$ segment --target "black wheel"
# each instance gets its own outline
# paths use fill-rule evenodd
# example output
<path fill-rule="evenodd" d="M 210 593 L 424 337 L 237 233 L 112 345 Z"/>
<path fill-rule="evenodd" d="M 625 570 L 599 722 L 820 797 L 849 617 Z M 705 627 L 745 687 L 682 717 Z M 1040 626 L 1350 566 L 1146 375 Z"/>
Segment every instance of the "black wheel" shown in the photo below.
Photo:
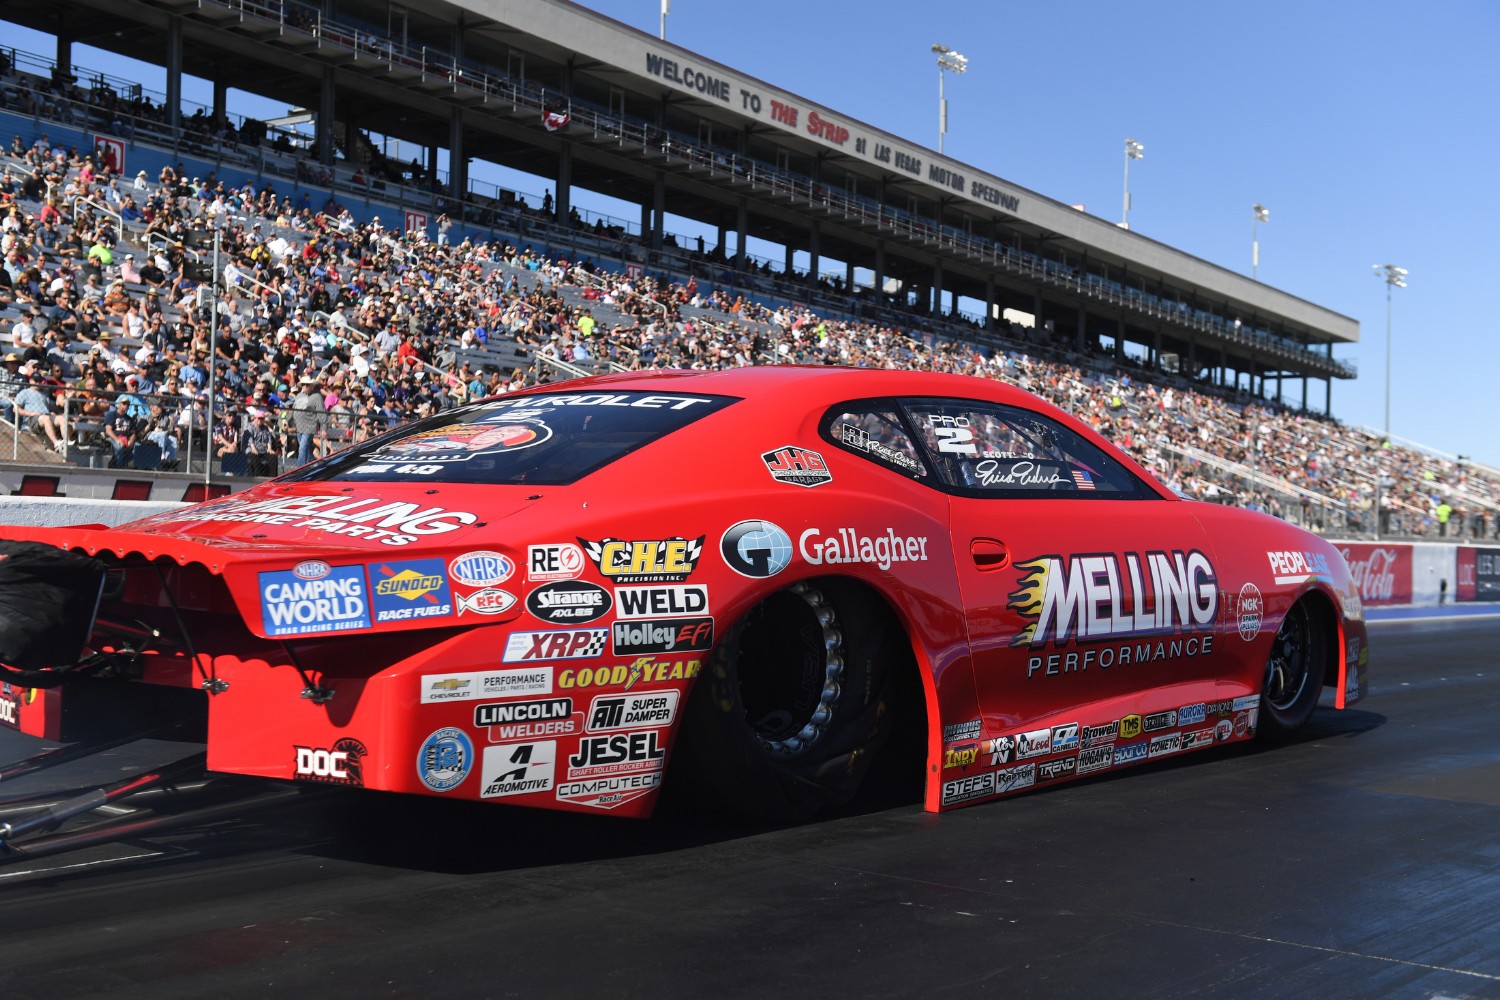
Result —
<path fill-rule="evenodd" d="M 1274 638 L 1266 666 L 1261 701 L 1259 724 L 1262 733 L 1272 737 L 1292 732 L 1305 724 L 1316 706 L 1321 690 L 1328 649 L 1326 626 L 1320 617 L 1312 613 L 1304 600 L 1296 604 L 1286 614 Z"/>
<path fill-rule="evenodd" d="M 757 820 L 800 823 L 824 807 L 848 801 L 859 788 L 873 755 L 887 736 L 889 712 L 885 700 L 898 644 L 904 640 L 887 608 L 845 581 L 817 579 L 797 583 L 768 597 L 739 620 L 721 640 L 696 686 L 683 723 L 683 745 L 675 756 L 698 791 L 728 811 Z"/>

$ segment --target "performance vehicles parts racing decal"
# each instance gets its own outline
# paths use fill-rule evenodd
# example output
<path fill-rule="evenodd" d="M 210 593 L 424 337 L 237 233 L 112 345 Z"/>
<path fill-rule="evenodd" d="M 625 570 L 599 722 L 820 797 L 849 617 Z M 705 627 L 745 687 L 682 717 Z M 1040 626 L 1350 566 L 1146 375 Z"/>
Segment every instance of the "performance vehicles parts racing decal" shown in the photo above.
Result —
<path fill-rule="evenodd" d="M 311 635 L 371 628 L 371 610 L 364 565 L 332 567 L 322 560 L 305 560 L 290 570 L 258 573 L 258 590 L 263 628 L 268 636 Z"/>
<path fill-rule="evenodd" d="M 531 667 L 519 669 L 425 675 L 421 677 L 421 704 L 429 704 L 453 701 L 552 694 L 553 688 L 553 667 Z"/>

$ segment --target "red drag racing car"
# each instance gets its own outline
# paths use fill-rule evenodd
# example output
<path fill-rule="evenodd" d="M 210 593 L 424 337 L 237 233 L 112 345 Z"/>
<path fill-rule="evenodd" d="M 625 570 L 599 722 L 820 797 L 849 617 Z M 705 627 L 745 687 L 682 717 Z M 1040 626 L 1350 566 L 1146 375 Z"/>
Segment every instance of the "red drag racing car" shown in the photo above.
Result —
<path fill-rule="evenodd" d="M 1340 709 L 1366 692 L 1367 638 L 1357 591 L 1332 545 L 1268 516 L 1179 499 L 1086 426 L 1025 392 L 989 380 L 911 372 L 781 367 L 605 376 L 484 400 L 412 424 L 237 495 L 114 528 L 0 528 L 8 539 L 39 542 L 102 562 L 102 584 L 80 584 L 88 612 L 64 660 L 12 675 L 3 695 L 13 725 L 54 738 L 64 735 L 70 702 L 176 686 L 207 702 L 207 766 L 217 771 L 548 808 L 647 816 L 668 774 L 749 815 L 791 821 L 852 797 L 876 760 L 924 768 L 926 808 L 939 810 L 1303 725 L 1327 685 Z"/>

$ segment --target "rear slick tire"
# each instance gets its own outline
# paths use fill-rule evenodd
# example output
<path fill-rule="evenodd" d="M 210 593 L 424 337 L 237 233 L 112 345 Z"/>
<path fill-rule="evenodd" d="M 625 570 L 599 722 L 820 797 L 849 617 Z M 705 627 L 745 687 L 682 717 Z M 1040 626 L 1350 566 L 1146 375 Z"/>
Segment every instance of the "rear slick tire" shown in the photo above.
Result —
<path fill-rule="evenodd" d="M 857 793 L 871 760 L 888 735 L 890 711 L 886 701 L 895 659 L 891 651 L 903 640 L 891 614 L 880 602 L 846 581 L 824 578 L 799 582 L 766 598 L 744 615 L 721 640 L 696 685 L 683 724 L 684 745 L 678 759 L 699 793 L 727 812 L 748 819 L 777 823 L 802 823 L 824 808 L 845 803 Z"/>
<path fill-rule="evenodd" d="M 1286 614 L 1273 640 L 1264 675 L 1260 711 L 1259 728 L 1262 735 L 1272 739 L 1285 736 L 1302 727 L 1309 719 L 1318 702 L 1327 658 L 1329 636 L 1325 620 L 1310 609 L 1306 601 L 1299 601 Z"/>

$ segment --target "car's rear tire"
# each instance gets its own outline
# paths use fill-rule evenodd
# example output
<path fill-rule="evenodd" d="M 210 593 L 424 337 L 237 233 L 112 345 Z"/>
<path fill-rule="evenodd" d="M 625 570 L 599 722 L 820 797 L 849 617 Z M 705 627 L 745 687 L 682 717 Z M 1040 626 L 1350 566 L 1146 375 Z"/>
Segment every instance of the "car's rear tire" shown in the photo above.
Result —
<path fill-rule="evenodd" d="M 858 790 L 873 756 L 888 735 L 890 713 L 886 698 L 902 635 L 887 607 L 856 585 L 830 577 L 800 582 L 771 595 L 747 612 L 722 638 L 698 681 L 683 722 L 683 744 L 677 754 L 680 770 L 702 794 L 728 812 L 751 819 L 785 823 L 803 822 L 825 807 L 846 803 Z"/>
<path fill-rule="evenodd" d="M 1271 738 L 1285 735 L 1298 729 L 1307 722 L 1317 704 L 1325 671 L 1330 638 L 1326 619 L 1304 600 L 1292 606 L 1285 615 L 1272 642 L 1264 674 L 1259 720 L 1259 733 Z"/>

